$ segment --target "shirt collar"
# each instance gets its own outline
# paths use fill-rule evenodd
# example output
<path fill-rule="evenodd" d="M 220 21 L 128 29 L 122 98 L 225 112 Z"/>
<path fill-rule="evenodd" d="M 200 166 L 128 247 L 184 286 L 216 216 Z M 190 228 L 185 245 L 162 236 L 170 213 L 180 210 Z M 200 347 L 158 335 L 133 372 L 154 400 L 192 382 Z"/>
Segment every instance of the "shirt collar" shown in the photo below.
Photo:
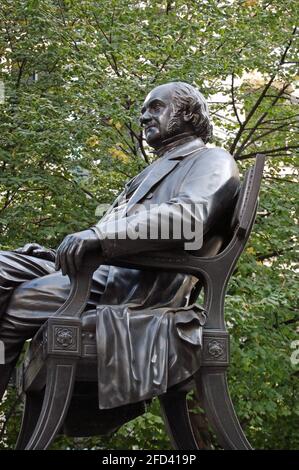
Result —
<path fill-rule="evenodd" d="M 165 158 L 170 159 L 182 158 L 199 149 L 206 146 L 200 137 L 192 136 L 184 136 L 183 138 L 176 141 L 175 144 L 168 148 L 161 154 L 160 158 L 163 159 Z"/>

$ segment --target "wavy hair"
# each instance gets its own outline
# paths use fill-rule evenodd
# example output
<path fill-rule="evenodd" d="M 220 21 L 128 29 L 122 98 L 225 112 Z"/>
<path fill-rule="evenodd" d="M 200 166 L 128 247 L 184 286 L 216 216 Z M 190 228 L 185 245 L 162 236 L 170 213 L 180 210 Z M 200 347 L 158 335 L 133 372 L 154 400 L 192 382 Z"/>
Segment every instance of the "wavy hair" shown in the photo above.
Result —
<path fill-rule="evenodd" d="M 175 128 L 177 124 L 177 118 L 184 111 L 193 115 L 190 122 L 193 126 L 196 134 L 198 136 L 206 143 L 212 138 L 213 132 L 213 127 L 211 123 L 207 101 L 201 93 L 194 87 L 184 82 L 171 82 L 174 88 L 173 97 L 173 106 L 174 114 L 169 125 L 170 129 Z"/>

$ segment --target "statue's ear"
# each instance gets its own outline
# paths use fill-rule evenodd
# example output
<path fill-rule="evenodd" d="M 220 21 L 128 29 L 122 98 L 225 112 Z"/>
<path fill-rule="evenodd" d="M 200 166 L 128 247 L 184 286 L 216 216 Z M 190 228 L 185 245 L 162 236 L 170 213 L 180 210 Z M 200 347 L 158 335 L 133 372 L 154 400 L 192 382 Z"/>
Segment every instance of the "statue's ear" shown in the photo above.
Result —
<path fill-rule="evenodd" d="M 192 120 L 193 116 L 193 112 L 190 111 L 190 109 L 186 109 L 183 113 L 183 118 L 185 122 L 190 122 Z"/>

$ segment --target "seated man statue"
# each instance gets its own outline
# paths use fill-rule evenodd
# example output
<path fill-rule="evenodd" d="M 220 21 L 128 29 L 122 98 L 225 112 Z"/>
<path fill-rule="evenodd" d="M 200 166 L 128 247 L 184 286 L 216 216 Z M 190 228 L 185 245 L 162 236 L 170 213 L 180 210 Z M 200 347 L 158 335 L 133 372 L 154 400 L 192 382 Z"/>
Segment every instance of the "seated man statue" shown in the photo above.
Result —
<path fill-rule="evenodd" d="M 70 286 L 69 277 L 79 269 L 84 254 L 91 250 L 98 250 L 105 263 L 94 272 L 91 293 L 85 311 L 93 310 L 100 305 L 135 305 L 142 309 L 149 309 L 169 307 L 176 308 L 186 306 L 197 279 L 191 275 L 157 271 L 141 270 L 110 266 L 109 261 L 118 257 L 154 251 L 187 249 L 187 235 L 174 236 L 174 230 L 170 230 L 167 236 L 126 236 L 129 227 L 131 231 L 144 229 L 146 222 L 150 222 L 150 229 L 159 227 L 164 211 L 171 209 L 172 221 L 183 221 L 189 217 L 193 224 L 200 222 L 203 236 L 201 246 L 195 244 L 196 254 L 203 256 L 211 256 L 219 252 L 229 235 L 228 221 L 239 189 L 239 179 L 237 167 L 231 155 L 221 148 L 207 148 L 206 144 L 212 136 L 212 128 L 206 101 L 199 91 L 192 86 L 182 82 L 172 82 L 154 88 L 145 99 L 141 112 L 141 120 L 146 141 L 155 151 L 158 158 L 127 184 L 124 190 L 96 226 L 68 236 L 63 240 L 57 251 L 46 249 L 36 244 L 29 244 L 19 250 L 0 252 L 0 338 L 5 348 L 5 363 L 0 365 L 0 399 L 2 396 L 25 341 L 33 336 L 44 322 L 57 311 L 67 298 Z"/>

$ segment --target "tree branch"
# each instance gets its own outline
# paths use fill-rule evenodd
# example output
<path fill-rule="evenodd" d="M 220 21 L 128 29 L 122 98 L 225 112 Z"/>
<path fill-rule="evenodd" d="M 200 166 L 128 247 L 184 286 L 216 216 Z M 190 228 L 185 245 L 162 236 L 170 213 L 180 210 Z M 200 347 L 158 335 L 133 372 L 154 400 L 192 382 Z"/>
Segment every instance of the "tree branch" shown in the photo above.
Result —
<path fill-rule="evenodd" d="M 0 210 L 0 213 L 4 211 L 13 201 L 16 194 L 18 193 L 21 186 L 19 186 L 13 191 L 7 190 L 6 193 L 5 200 L 3 205 Z"/>
<path fill-rule="evenodd" d="M 279 325 L 285 324 L 286 325 L 295 323 L 299 321 L 299 316 L 297 316 L 295 317 L 279 323 Z"/>
<path fill-rule="evenodd" d="M 267 109 L 260 117 L 255 124 L 252 129 L 244 140 L 238 149 L 235 157 L 237 157 L 241 154 L 242 150 L 250 145 L 250 138 L 254 133 L 272 108 L 273 108 L 280 97 L 284 92 L 285 90 L 289 85 L 290 84 L 285 84 L 278 94 Z"/>
<path fill-rule="evenodd" d="M 240 126 L 242 126 L 242 123 L 239 116 L 236 106 L 235 96 L 234 79 L 234 71 L 232 74 L 231 84 L 231 88 L 232 104 L 235 115 Z"/>
<path fill-rule="evenodd" d="M 150 164 L 149 163 L 148 157 L 143 146 L 142 136 L 142 132 L 140 135 L 136 134 L 131 125 L 129 124 L 125 124 L 125 125 L 127 128 L 137 140 L 139 145 L 139 147 L 144 158 L 146 162 L 146 163 Z"/>
<path fill-rule="evenodd" d="M 277 122 L 278 121 L 285 121 L 295 118 L 299 116 L 299 113 L 296 113 L 282 118 L 278 118 L 266 120 L 265 119 L 264 124 L 273 123 Z M 247 130 L 250 128 L 245 129 Z"/>
<path fill-rule="evenodd" d="M 276 153 L 282 151 L 286 151 L 295 149 L 299 149 L 299 144 L 297 145 L 292 145 L 284 147 L 277 148 L 269 150 L 264 150 L 266 151 L 261 150 L 257 151 L 251 153 L 236 157 L 236 160 L 243 160 L 247 158 L 252 158 L 256 156 L 258 154 L 262 154 L 266 155 Z M 273 155 L 274 157 L 279 155 Z"/>
<path fill-rule="evenodd" d="M 16 84 L 16 88 L 19 88 L 21 80 L 25 65 L 27 61 L 26 62 L 26 58 L 23 58 L 20 67 L 19 65 L 19 70 L 17 79 Z"/>
<path fill-rule="evenodd" d="M 159 68 L 157 72 L 153 78 L 150 82 L 151 84 L 156 82 L 157 79 L 159 75 L 164 69 L 171 58 L 172 56 L 172 52 L 175 46 L 179 43 L 183 36 L 183 34 L 182 32 L 173 44 L 172 43 L 171 51 L 168 55 L 164 60 Z"/>
<path fill-rule="evenodd" d="M 66 176 L 62 174 L 61 174 L 56 175 L 60 177 L 63 179 L 72 185 L 73 185 L 78 188 L 87 195 L 93 199 L 97 201 L 99 201 L 98 200 L 94 194 L 82 187 L 76 182 L 78 181 L 73 180 L 69 180 Z"/>
<path fill-rule="evenodd" d="M 268 128 L 265 133 L 260 134 L 250 141 L 245 147 L 245 148 L 250 145 L 264 137 L 277 131 L 281 130 L 286 127 L 288 127 L 290 126 L 290 122 L 287 122 L 275 128 L 273 127 Z M 262 130 L 267 129 L 263 127 L 264 128 L 259 128 Z M 255 132 L 256 128 L 253 128 L 253 132 Z M 238 153 L 235 155 L 238 156 Z M 296 122 L 298 121 L 294 121 L 294 123 Z"/>
<path fill-rule="evenodd" d="M 119 71 L 116 59 L 113 53 L 114 52 L 110 52 L 111 61 L 108 57 L 107 52 L 103 51 L 104 54 L 108 62 L 114 71 L 117 76 L 120 77 L 121 75 L 120 71 Z M 108 43 L 110 46 L 112 43 L 112 34 L 111 29 L 109 36 L 107 35 L 101 26 L 99 21 L 95 13 L 93 11 L 93 16 L 100 31 L 105 39 Z M 113 12 L 112 20 L 111 25 L 113 25 L 114 18 L 114 14 Z"/>
<path fill-rule="evenodd" d="M 276 257 L 293 250 L 293 249 L 297 247 L 294 245 L 290 247 L 289 247 L 279 250 L 275 250 L 271 252 L 269 252 L 265 254 L 257 254 L 256 258 L 258 261 L 262 261 Z"/>
<path fill-rule="evenodd" d="M 265 87 L 248 114 L 246 118 L 241 125 L 238 132 L 230 148 L 230 153 L 233 155 L 237 145 L 241 137 L 241 136 L 247 125 L 258 108 L 268 90 L 272 84 L 276 76 L 277 75 L 273 75 Z"/>
<path fill-rule="evenodd" d="M 275 180 L 281 182 L 285 182 L 289 183 L 298 184 L 298 181 L 288 179 L 284 178 L 282 178 L 271 176 L 265 176 L 262 178 L 270 180 Z"/>
<path fill-rule="evenodd" d="M 292 35 L 288 42 L 282 55 L 276 71 L 271 77 L 258 98 L 252 107 L 247 116 L 241 125 L 232 144 L 230 148 L 230 153 L 233 155 L 243 132 L 249 122 L 263 100 L 268 90 L 271 86 L 275 79 L 278 71 L 281 66 L 284 62 L 286 56 L 292 44 L 297 28 L 296 26 L 292 31 Z"/>

